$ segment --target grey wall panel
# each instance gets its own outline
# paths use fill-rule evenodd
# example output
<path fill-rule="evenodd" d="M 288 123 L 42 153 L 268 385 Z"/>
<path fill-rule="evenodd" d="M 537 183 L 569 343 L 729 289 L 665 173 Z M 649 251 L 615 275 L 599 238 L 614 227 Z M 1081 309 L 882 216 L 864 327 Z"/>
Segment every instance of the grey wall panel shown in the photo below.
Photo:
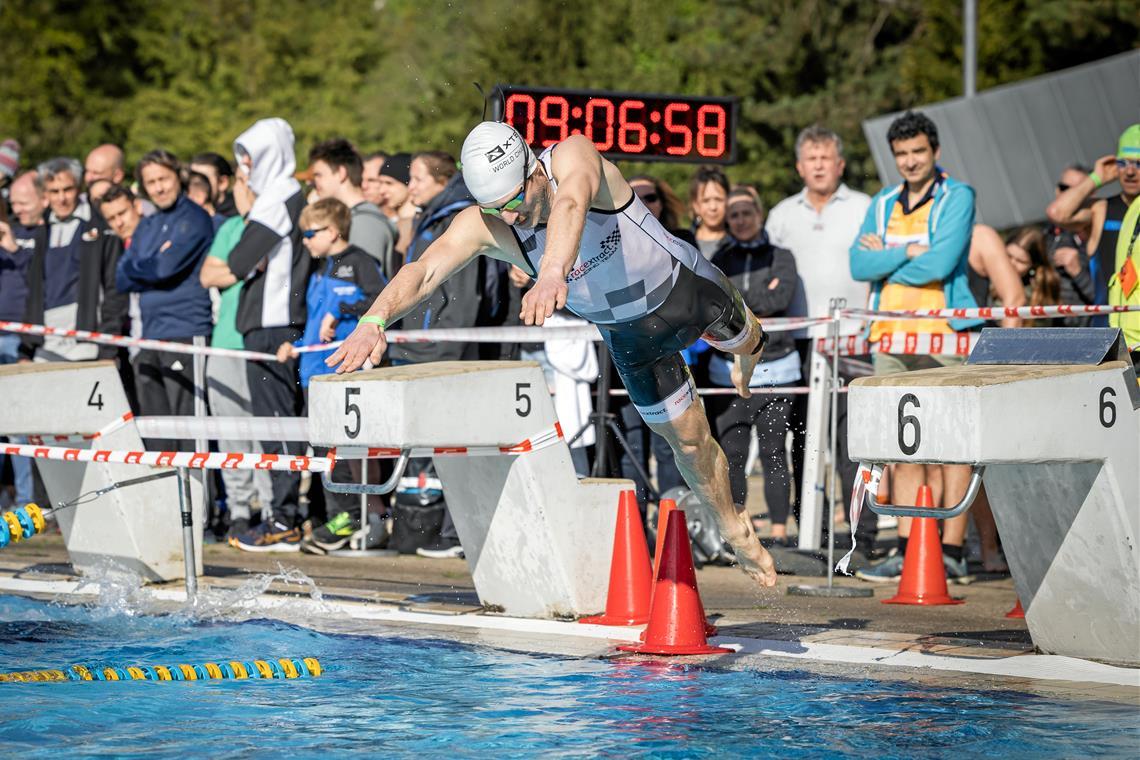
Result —
<path fill-rule="evenodd" d="M 1054 196 L 1054 185 L 1062 168 L 1076 161 L 1091 166 L 1098 157 L 1114 152 L 1119 134 L 1130 124 L 1140 122 L 1140 49 L 1075 68 L 984 91 L 972 99 L 958 98 L 915 108 L 928 114 L 938 126 L 942 145 L 940 164 L 953 176 L 971 184 L 978 193 L 978 219 L 1001 229 L 1044 221 L 1044 209 Z M 865 120 L 863 126 L 881 182 L 893 185 L 901 181 L 886 141 L 887 128 L 899 112 Z"/>

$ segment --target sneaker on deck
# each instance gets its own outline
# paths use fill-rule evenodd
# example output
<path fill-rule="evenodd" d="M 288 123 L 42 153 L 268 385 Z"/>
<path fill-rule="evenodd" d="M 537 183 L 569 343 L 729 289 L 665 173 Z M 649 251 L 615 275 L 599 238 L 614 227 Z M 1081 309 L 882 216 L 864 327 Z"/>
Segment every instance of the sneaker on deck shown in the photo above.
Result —
<path fill-rule="evenodd" d="M 965 558 L 961 560 L 956 560 L 943 553 L 942 557 L 948 583 L 954 583 L 966 585 L 974 581 L 975 577 L 968 572 L 968 564 Z"/>
<path fill-rule="evenodd" d="M 453 541 L 437 537 L 432 543 L 425 547 L 417 548 L 416 554 L 423 557 L 436 559 L 457 558 L 462 558 L 465 556 L 461 545 Z"/>
<path fill-rule="evenodd" d="M 348 512 L 341 512 L 324 524 L 312 531 L 311 536 L 305 537 L 301 543 L 301 549 L 307 553 L 318 554 L 323 554 L 341 549 L 348 545 L 353 536 L 359 532 L 360 528 L 359 518 L 352 515 Z"/>
<path fill-rule="evenodd" d="M 863 580 L 873 582 L 887 582 L 896 581 L 901 577 L 904 557 L 896 548 L 892 548 L 887 558 L 868 568 L 857 570 L 854 575 Z"/>
<path fill-rule="evenodd" d="M 290 528 L 279 523 L 274 520 L 269 520 L 240 536 L 233 545 L 238 549 L 251 552 L 297 552 L 300 548 L 301 532 L 297 527 Z"/>
<path fill-rule="evenodd" d="M 227 530 L 226 539 L 226 543 L 236 548 L 238 540 L 241 536 L 250 531 L 250 520 L 243 518 L 237 518 L 231 522 Z"/>

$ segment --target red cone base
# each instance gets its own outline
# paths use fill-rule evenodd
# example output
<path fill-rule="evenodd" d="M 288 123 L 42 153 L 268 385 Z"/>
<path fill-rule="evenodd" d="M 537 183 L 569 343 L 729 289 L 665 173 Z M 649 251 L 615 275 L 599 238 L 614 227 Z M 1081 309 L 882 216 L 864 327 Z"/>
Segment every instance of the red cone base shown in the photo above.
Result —
<path fill-rule="evenodd" d="M 1014 607 L 1004 615 L 1005 618 L 1012 619 L 1025 619 L 1025 613 L 1019 598 L 1018 598 Z"/>
<path fill-rule="evenodd" d="M 898 591 L 894 597 L 882 601 L 886 604 L 902 604 L 927 606 L 960 604 L 964 601 L 949 596 L 937 522 L 934 518 L 913 518 Z M 933 506 L 930 488 L 924 484 L 919 490 L 916 506 L 929 508 Z"/>
<path fill-rule="evenodd" d="M 691 552 L 685 515 L 682 510 L 673 509 L 668 517 L 658 576 L 655 582 L 650 620 L 645 632 L 645 643 L 619 646 L 618 650 L 645 654 L 668 655 L 694 655 L 727 653 L 733 650 L 709 645 L 705 633 L 705 624 Z"/>
<path fill-rule="evenodd" d="M 652 578 L 647 544 L 635 493 L 632 489 L 621 492 L 619 501 L 605 614 L 581 618 L 578 623 L 618 626 L 642 625 L 650 619 L 650 604 L 652 589 Z"/>
<path fill-rule="evenodd" d="M 668 522 L 668 515 L 677 508 L 674 499 L 661 499 L 658 506 L 658 521 L 656 535 L 656 543 L 653 566 L 653 579 L 655 580 L 658 576 Z M 701 602 L 701 613 L 705 628 L 705 636 L 710 637 L 718 635 L 718 628 L 708 621 Z M 644 642 L 646 633 L 643 629 L 639 638 Z"/>

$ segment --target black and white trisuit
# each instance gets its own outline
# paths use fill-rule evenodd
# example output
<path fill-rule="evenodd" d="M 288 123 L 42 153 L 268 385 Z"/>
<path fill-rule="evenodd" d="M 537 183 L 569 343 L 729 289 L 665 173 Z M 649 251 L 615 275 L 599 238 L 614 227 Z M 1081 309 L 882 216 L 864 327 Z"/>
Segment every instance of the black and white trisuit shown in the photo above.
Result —
<path fill-rule="evenodd" d="M 748 339 L 747 311 L 741 295 L 720 270 L 705 259 L 696 248 L 668 233 L 634 192 L 630 201 L 618 210 L 588 209 L 578 255 L 566 279 L 568 287 L 567 309 L 597 325 L 636 408 L 647 422 L 665 422 L 680 416 L 696 398 L 696 387 L 680 352 L 702 337 L 717 349 L 732 350 Z M 546 244 L 547 230 L 542 225 L 533 230 L 512 228 L 533 277 L 537 276 Z M 550 162 L 555 144 L 537 157 L 553 189 L 558 190 Z"/>

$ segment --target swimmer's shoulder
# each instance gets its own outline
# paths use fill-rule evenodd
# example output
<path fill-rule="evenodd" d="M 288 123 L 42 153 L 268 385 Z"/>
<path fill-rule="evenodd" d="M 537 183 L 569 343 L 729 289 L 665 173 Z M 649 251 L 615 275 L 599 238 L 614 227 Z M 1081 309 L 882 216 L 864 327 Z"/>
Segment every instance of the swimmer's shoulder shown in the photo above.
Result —
<path fill-rule="evenodd" d="M 556 181 L 561 182 L 572 172 L 584 170 L 597 171 L 598 189 L 591 203 L 592 208 L 605 211 L 615 211 L 627 205 L 632 196 L 633 192 L 618 167 L 599 153 L 593 143 L 583 135 L 574 135 L 557 144 L 551 152 L 551 165 Z"/>

